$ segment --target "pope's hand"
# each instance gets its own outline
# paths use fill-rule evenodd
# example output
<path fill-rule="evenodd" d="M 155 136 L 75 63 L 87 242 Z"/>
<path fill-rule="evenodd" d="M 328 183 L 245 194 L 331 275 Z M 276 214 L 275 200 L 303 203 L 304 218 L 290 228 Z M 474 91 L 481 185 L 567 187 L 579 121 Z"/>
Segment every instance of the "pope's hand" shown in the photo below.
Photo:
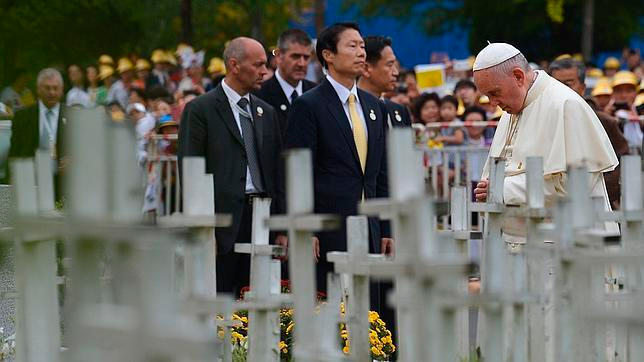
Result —
<path fill-rule="evenodd" d="M 319 240 L 316 236 L 312 237 L 313 247 L 313 255 L 316 262 L 318 262 L 320 257 Z"/>
<path fill-rule="evenodd" d="M 488 186 L 488 180 L 483 180 L 479 182 L 474 190 L 475 197 L 476 201 L 484 202 L 487 198 Z"/>
<path fill-rule="evenodd" d="M 383 255 L 390 256 L 394 256 L 394 240 L 391 238 L 382 238 L 381 241 L 381 252 Z"/>
<path fill-rule="evenodd" d="M 278 245 L 282 246 L 286 250 L 286 254 L 283 256 L 277 257 L 277 259 L 282 260 L 287 260 L 288 258 L 288 239 L 286 235 L 281 234 L 277 236 L 275 240 L 275 244 Z"/>

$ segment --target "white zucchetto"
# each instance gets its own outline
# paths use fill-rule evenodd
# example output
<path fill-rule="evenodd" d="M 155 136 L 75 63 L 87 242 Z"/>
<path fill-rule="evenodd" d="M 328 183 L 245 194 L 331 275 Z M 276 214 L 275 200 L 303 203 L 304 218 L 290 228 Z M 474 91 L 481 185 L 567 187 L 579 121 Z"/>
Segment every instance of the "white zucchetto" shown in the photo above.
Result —
<path fill-rule="evenodd" d="M 505 43 L 491 43 L 483 49 L 477 55 L 473 65 L 473 71 L 486 69 L 497 65 L 521 53 L 520 51 L 512 45 Z"/>

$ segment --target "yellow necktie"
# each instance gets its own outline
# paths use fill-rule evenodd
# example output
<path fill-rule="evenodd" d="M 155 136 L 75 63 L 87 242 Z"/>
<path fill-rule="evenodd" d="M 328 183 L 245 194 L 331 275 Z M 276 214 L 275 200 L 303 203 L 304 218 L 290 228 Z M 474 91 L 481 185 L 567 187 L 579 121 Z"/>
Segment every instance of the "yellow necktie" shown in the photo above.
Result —
<path fill-rule="evenodd" d="M 367 145 L 366 134 L 363 123 L 361 119 L 357 110 L 356 103 L 356 98 L 354 94 L 350 94 L 348 100 L 349 106 L 349 110 L 352 126 L 354 142 L 355 142 L 361 166 L 363 173 L 365 169 L 367 155 Z"/>

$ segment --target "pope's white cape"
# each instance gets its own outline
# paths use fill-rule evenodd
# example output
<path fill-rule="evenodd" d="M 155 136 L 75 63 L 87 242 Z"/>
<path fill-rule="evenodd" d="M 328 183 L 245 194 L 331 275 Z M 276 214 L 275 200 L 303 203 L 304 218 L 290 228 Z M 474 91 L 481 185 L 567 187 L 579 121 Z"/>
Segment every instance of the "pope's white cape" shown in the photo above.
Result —
<path fill-rule="evenodd" d="M 526 199 L 525 170 L 527 156 L 539 156 L 543 158 L 546 204 L 553 207 L 557 197 L 565 196 L 566 171 L 568 166 L 585 165 L 591 174 L 590 196 L 602 196 L 606 199 L 607 211 L 610 207 L 602 173 L 615 169 L 619 162 L 606 133 L 595 113 L 582 97 L 541 70 L 538 76 L 528 93 L 524 110 L 518 122 L 516 139 L 512 148 L 512 155 L 506 162 L 504 190 L 504 203 L 509 204 L 524 204 Z M 504 112 L 499 122 L 490 150 L 489 157 L 500 157 L 509 131 L 510 115 Z M 518 222 L 511 227 L 506 223 L 504 232 L 516 235 L 524 235 L 523 222 Z M 489 166 L 486 162 L 481 179 L 489 178 Z M 617 229 L 606 225 L 608 230 Z"/>

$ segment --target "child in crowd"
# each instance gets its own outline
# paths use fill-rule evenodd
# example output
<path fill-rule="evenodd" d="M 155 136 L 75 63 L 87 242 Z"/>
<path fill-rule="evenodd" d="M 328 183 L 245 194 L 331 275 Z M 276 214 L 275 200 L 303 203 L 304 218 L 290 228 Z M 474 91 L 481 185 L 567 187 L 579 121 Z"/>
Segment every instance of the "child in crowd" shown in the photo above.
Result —
<path fill-rule="evenodd" d="M 448 95 L 441 98 L 440 111 L 441 122 L 451 123 L 458 120 L 457 115 L 458 101 L 454 96 Z M 465 140 L 465 132 L 463 128 L 459 127 L 446 127 L 441 130 L 441 135 L 435 140 L 442 142 L 448 146 L 455 146 L 462 145 Z"/>

